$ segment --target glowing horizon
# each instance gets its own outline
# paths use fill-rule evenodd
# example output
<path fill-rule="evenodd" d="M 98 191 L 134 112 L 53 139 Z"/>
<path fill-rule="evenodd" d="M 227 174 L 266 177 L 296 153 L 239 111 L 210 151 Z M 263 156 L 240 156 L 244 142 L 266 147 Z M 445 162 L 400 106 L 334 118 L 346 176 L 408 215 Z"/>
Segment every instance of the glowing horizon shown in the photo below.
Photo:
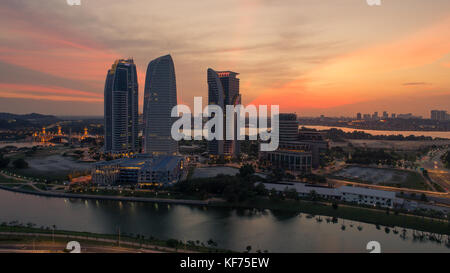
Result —
<path fill-rule="evenodd" d="M 144 90 L 145 68 L 150 60 L 169 53 L 174 58 L 179 101 L 191 105 L 195 96 L 207 97 L 206 68 L 240 72 L 242 98 L 245 104 L 280 104 L 280 112 L 297 112 L 299 116 L 318 115 L 353 115 L 357 112 L 387 111 L 428 116 L 431 109 L 450 109 L 450 2 L 439 0 L 429 3 L 419 0 L 384 1 L 381 7 L 371 7 L 361 0 L 335 1 L 288 0 L 279 2 L 266 0 L 195 1 L 171 3 L 160 0 L 156 1 L 130 0 L 125 6 L 122 1 L 84 0 L 81 6 L 68 6 L 63 0 L 51 0 L 44 3 L 22 0 L 7 0 L 0 3 L 0 14 L 2 39 L 0 43 L 0 102 L 1 112 L 25 113 L 36 112 L 45 114 L 74 115 L 80 114 L 99 115 L 103 113 L 103 90 L 106 73 L 116 59 L 132 57 L 137 65 L 141 110 Z"/>

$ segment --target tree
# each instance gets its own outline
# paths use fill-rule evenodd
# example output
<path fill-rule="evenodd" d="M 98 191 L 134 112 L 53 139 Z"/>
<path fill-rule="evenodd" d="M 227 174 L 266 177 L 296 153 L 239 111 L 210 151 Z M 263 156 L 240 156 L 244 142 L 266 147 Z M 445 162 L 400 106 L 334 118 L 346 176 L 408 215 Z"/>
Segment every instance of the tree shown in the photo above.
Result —
<path fill-rule="evenodd" d="M 14 160 L 12 163 L 15 168 L 19 169 L 23 169 L 28 168 L 28 164 L 24 159 L 21 158 Z"/>
<path fill-rule="evenodd" d="M 207 242 L 207 244 L 211 247 L 216 247 L 217 245 L 218 244 L 211 239 L 210 238 Z"/>
<path fill-rule="evenodd" d="M 256 172 L 251 164 L 244 164 L 239 170 L 239 175 L 244 178 L 248 177 L 254 174 Z"/>
<path fill-rule="evenodd" d="M 251 245 L 248 245 L 246 248 L 246 249 L 249 254 L 252 248 Z"/>
<path fill-rule="evenodd" d="M 337 210 L 338 209 L 338 205 L 337 202 L 333 202 L 332 205 L 333 209 Z"/>
<path fill-rule="evenodd" d="M 10 160 L 9 158 L 5 158 L 1 153 L 0 155 L 0 168 L 6 168 L 9 164 Z"/>
<path fill-rule="evenodd" d="M 175 239 L 170 239 L 166 241 L 167 246 L 172 248 L 176 248 L 179 244 L 179 241 Z"/>
<path fill-rule="evenodd" d="M 318 196 L 316 191 L 315 190 L 311 190 L 308 195 L 310 199 L 310 200 L 315 201 L 318 199 Z"/>

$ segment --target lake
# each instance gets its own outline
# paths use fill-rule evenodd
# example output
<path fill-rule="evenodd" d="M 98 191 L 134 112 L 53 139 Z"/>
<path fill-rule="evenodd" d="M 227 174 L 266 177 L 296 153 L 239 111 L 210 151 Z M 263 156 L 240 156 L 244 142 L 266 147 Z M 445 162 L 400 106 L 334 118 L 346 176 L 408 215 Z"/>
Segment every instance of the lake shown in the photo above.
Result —
<path fill-rule="evenodd" d="M 45 227 L 55 225 L 60 229 L 101 233 L 117 234 L 119 229 L 123 233 L 141 234 L 163 239 L 173 238 L 185 241 L 190 240 L 199 240 L 203 242 L 212 239 L 218 243 L 218 247 L 238 251 L 244 251 L 247 245 L 251 245 L 254 252 L 258 249 L 273 252 L 367 252 L 366 245 L 369 241 L 379 241 L 383 252 L 450 252 L 446 245 L 428 241 L 414 241 L 411 230 L 406 230 L 406 238 L 401 238 L 402 228 L 397 228 L 400 234 L 394 234 L 391 228 L 388 234 L 382 226 L 379 230 L 374 225 L 339 219 L 338 224 L 327 223 L 327 217 L 321 217 L 321 222 L 314 217 L 309 218 L 305 213 L 292 213 L 238 209 L 144 203 L 51 198 L 0 190 L 0 222 L 18 221 L 25 224 L 29 222 Z M 340 229 L 344 223 L 346 230 Z M 361 232 L 356 227 L 362 227 Z"/>

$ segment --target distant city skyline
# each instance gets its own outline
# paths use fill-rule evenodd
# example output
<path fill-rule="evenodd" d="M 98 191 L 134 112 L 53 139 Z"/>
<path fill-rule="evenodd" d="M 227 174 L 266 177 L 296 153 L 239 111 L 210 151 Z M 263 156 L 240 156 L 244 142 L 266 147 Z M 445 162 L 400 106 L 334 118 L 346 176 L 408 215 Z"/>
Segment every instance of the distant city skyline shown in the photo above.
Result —
<path fill-rule="evenodd" d="M 179 2 L 131 0 L 125 6 L 121 1 L 85 0 L 81 6 L 70 6 L 59 0 L 39 1 L 7 0 L 0 3 L 0 30 L 2 37 L 0 48 L 0 106 L 1 112 L 67 115 L 103 115 L 104 72 L 114 60 L 133 57 L 136 61 L 140 93 L 140 112 L 142 112 L 145 74 L 146 66 L 152 56 L 172 55 L 177 61 L 178 102 L 192 106 L 194 96 L 202 96 L 206 101 L 208 90 L 203 77 L 209 66 L 219 70 L 228 69 L 240 72 L 243 104 L 280 104 L 280 112 L 295 112 L 300 116 L 351 116 L 358 112 L 384 111 L 417 115 L 428 117 L 431 109 L 449 110 L 450 94 L 450 2 L 446 0 L 425 1 L 421 0 L 385 1 L 381 6 L 374 8 L 359 0 L 339 1 L 288 0 L 284 1 L 250 0 L 208 1 L 204 0 Z"/>

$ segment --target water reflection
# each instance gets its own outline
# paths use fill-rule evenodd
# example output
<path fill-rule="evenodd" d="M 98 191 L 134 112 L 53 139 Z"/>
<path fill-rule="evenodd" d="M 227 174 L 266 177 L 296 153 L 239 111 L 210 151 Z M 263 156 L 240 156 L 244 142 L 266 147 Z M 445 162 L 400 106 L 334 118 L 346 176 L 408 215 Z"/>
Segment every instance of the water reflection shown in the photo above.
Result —
<path fill-rule="evenodd" d="M 217 207 L 185 206 L 164 204 L 68 199 L 51 198 L 0 191 L 0 222 L 17 221 L 21 223 L 33 222 L 36 226 L 50 227 L 54 225 L 61 229 L 117 234 L 119 229 L 122 234 L 137 234 L 165 239 L 173 238 L 185 241 L 195 241 L 206 242 L 212 238 L 220 247 L 244 252 L 246 246 L 251 245 L 253 249 L 267 250 L 271 252 L 366 252 L 366 244 L 370 241 L 380 241 L 383 252 L 449 252 L 449 236 L 414 231 L 401 228 L 387 227 L 324 216 L 293 212 L 252 209 L 232 209 Z"/>

